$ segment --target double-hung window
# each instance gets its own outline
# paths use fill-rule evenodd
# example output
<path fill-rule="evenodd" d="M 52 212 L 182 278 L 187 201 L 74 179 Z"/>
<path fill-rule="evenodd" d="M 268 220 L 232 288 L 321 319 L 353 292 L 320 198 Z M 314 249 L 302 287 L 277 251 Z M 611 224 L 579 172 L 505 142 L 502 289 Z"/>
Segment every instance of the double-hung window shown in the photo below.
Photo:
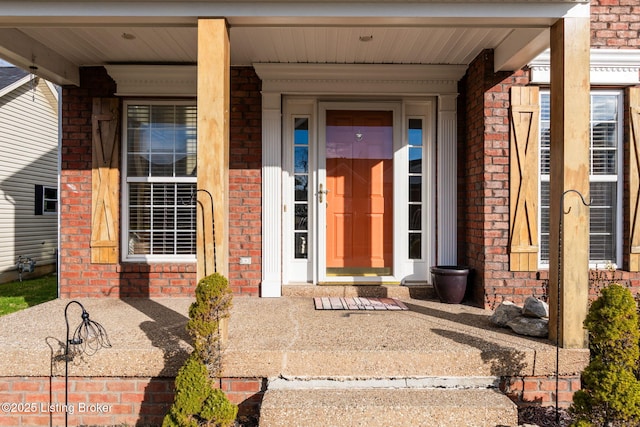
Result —
<path fill-rule="evenodd" d="M 196 150 L 197 146 L 196 133 L 197 114 L 195 102 L 161 101 L 126 101 L 125 105 L 124 132 L 124 147 L 123 236 L 123 247 L 126 253 L 125 259 L 158 261 L 175 260 L 194 260 L 196 251 Z"/>
<path fill-rule="evenodd" d="M 622 208 L 623 126 L 623 93 L 618 91 L 593 90 L 591 94 L 590 121 L 590 218 L 589 249 L 590 264 L 595 267 L 609 264 L 620 265 L 621 259 Z M 540 161 L 540 193 L 541 219 L 540 224 L 541 264 L 549 264 L 549 242 L 550 154 L 550 99 L 549 92 L 541 92 Z"/>

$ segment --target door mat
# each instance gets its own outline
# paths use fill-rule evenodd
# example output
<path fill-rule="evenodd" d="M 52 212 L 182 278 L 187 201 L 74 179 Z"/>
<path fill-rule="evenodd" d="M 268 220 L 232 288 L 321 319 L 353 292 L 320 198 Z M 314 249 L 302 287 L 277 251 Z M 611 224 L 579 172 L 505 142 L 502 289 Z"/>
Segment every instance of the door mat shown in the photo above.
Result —
<path fill-rule="evenodd" d="M 408 310 L 408 307 L 398 300 L 394 298 L 375 298 L 353 297 L 315 297 L 314 300 L 315 309 L 318 310 Z"/>

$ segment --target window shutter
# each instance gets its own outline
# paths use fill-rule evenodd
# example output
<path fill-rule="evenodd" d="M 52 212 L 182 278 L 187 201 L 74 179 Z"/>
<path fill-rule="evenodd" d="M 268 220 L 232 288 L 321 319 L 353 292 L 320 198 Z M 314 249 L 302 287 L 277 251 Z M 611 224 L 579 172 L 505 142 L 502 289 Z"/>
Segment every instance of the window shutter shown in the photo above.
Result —
<path fill-rule="evenodd" d="M 536 271 L 538 260 L 538 186 L 539 178 L 538 161 L 539 151 L 538 147 L 539 133 L 539 91 L 537 87 L 511 87 L 510 129 L 510 237 L 509 241 L 510 271 Z"/>
<path fill-rule="evenodd" d="M 115 98 L 95 98 L 93 102 L 92 121 L 92 211 L 91 234 L 91 263 L 114 264 L 118 259 L 118 242 L 119 172 L 118 168 L 119 160 L 119 100 Z"/>
<path fill-rule="evenodd" d="M 630 242 L 629 271 L 640 271 L 640 87 L 629 88 L 628 96 L 629 100 L 629 119 L 628 124 L 629 128 L 630 148 L 629 172 L 630 216 L 630 234 L 629 238 Z"/>

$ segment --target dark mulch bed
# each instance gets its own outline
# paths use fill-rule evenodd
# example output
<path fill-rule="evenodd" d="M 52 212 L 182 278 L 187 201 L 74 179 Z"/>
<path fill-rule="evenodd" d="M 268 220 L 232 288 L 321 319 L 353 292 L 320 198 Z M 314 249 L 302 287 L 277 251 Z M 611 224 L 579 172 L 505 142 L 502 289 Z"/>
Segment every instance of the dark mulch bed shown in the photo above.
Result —
<path fill-rule="evenodd" d="M 518 412 L 519 424 L 522 425 L 524 424 L 535 425 L 539 427 L 568 427 L 574 420 L 570 413 L 566 409 L 560 408 L 556 417 L 556 407 L 529 406 L 527 407 L 520 408 Z"/>

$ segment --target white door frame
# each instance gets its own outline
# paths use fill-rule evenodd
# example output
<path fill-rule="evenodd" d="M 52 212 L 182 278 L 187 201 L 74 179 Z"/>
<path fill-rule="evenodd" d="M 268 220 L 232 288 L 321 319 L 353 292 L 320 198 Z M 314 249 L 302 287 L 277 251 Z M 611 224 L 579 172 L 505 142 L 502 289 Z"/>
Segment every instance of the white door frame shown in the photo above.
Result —
<path fill-rule="evenodd" d="M 365 277 L 351 276 L 326 276 L 326 203 L 320 202 L 317 193 L 320 184 L 326 185 L 326 111 L 331 110 L 354 110 L 391 111 L 393 115 L 393 183 L 402 182 L 402 168 L 397 166 L 400 162 L 399 152 L 402 145 L 402 101 L 391 101 L 387 102 L 381 101 L 348 101 L 342 102 L 338 101 L 326 102 L 320 101 L 318 107 L 317 175 L 315 205 L 317 221 L 316 225 L 317 233 L 317 254 L 315 258 L 314 283 L 369 283 L 373 282 L 386 283 L 399 283 L 401 279 L 395 275 L 399 264 L 398 238 L 402 233 L 400 215 L 396 213 L 395 206 L 401 206 L 400 202 L 401 196 L 394 186 L 393 197 L 394 210 L 393 215 L 393 263 L 392 268 L 393 274 L 389 276 L 369 276 Z"/>
<path fill-rule="evenodd" d="M 282 293 L 281 287 L 285 277 L 283 270 L 283 204 L 281 191 L 272 191 L 282 189 L 282 95 L 321 94 L 326 97 L 350 96 L 360 98 L 375 94 L 381 99 L 389 97 L 403 98 L 437 96 L 437 164 L 438 174 L 437 227 L 436 236 L 447 236 L 438 240 L 437 256 L 432 262 L 442 264 L 456 263 L 456 192 L 448 191 L 456 188 L 456 129 L 457 121 L 456 108 L 457 84 L 467 67 L 439 65 L 374 65 L 288 64 L 254 64 L 255 69 L 262 81 L 263 105 L 262 125 L 263 131 L 263 156 L 262 175 L 263 201 L 262 210 L 263 232 L 261 297 L 279 297 Z"/>

